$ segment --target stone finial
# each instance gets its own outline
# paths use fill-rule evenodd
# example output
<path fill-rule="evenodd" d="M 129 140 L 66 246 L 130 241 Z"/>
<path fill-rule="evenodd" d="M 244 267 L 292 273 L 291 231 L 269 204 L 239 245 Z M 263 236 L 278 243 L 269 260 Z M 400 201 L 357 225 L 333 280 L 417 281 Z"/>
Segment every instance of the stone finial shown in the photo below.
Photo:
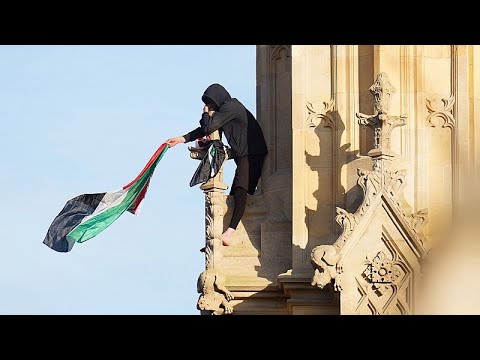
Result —
<path fill-rule="evenodd" d="M 373 85 L 368 90 L 373 94 L 374 98 L 374 107 L 377 114 L 387 114 L 389 113 L 391 97 L 397 91 L 390 82 L 387 73 L 383 72 L 377 75 L 377 77 Z"/>
<path fill-rule="evenodd" d="M 374 149 L 370 151 L 368 155 L 373 157 L 384 154 L 391 153 L 390 144 L 391 131 L 396 127 L 405 125 L 407 116 L 406 115 L 394 116 L 389 114 L 391 100 L 391 96 L 397 91 L 390 82 L 386 73 L 382 72 L 377 77 L 374 83 L 369 89 L 374 97 L 374 106 L 376 114 L 374 115 L 367 115 L 360 113 L 356 114 L 359 124 L 372 127 L 374 131 Z"/>

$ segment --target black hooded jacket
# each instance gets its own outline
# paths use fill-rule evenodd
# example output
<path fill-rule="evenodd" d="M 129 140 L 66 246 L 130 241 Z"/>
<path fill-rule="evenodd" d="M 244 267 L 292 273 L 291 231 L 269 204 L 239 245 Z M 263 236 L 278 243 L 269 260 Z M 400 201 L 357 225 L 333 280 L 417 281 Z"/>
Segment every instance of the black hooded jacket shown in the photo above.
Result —
<path fill-rule="evenodd" d="M 201 99 L 205 104 L 214 103 L 217 108 L 211 119 L 207 112 L 203 112 L 199 127 L 185 135 L 186 142 L 193 141 L 199 138 L 210 134 L 216 130 L 221 130 L 225 136 L 232 151 L 234 157 L 240 157 L 248 155 L 267 154 L 267 147 L 261 127 L 255 118 L 247 108 L 239 101 L 235 98 L 232 98 L 225 88 L 219 84 L 211 84 L 205 91 Z"/>

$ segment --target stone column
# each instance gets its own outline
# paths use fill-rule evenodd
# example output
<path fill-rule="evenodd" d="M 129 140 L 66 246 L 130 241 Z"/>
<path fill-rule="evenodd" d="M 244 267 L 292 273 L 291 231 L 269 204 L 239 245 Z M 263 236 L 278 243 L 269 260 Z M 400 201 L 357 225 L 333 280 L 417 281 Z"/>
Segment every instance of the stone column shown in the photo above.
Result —
<path fill-rule="evenodd" d="M 222 255 L 221 250 L 221 242 L 220 237 L 223 232 L 223 221 L 225 196 L 224 192 L 228 187 L 223 181 L 223 165 L 217 175 L 200 186 L 200 189 L 204 191 L 205 197 L 205 264 L 206 270 L 200 274 L 197 284 L 197 289 L 200 295 L 197 305 L 202 314 L 220 314 L 233 312 L 233 308 L 229 302 L 234 296 L 226 289 L 226 277 L 222 270 L 216 265 Z M 191 149 L 191 157 L 200 160 L 207 155 Z M 208 136 L 212 140 L 216 140 L 220 139 L 219 131 L 216 131 Z"/>

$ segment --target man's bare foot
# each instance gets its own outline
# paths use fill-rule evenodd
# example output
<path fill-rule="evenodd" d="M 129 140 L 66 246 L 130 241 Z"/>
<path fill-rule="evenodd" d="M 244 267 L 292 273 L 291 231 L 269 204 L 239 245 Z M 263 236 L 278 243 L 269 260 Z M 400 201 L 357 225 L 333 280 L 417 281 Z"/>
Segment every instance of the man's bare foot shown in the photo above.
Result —
<path fill-rule="evenodd" d="M 235 229 L 229 227 L 222 235 L 221 237 L 223 245 L 226 246 L 232 245 L 231 244 L 231 237 L 235 231 Z"/>

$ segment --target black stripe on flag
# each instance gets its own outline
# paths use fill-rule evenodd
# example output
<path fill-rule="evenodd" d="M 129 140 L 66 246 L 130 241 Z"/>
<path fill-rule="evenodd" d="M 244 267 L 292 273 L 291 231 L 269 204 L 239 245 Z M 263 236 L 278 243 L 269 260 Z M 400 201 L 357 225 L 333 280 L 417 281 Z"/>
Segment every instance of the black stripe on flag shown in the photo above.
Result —
<path fill-rule="evenodd" d="M 105 195 L 105 191 L 104 193 L 88 194 L 84 194 L 68 200 L 66 204 L 60 213 L 56 217 L 49 228 L 43 243 L 52 249 L 59 252 L 67 252 L 71 250 L 74 244 L 72 242 L 70 245 L 66 237 L 76 226 L 80 224 L 85 217 L 92 214 L 95 210 Z"/>

